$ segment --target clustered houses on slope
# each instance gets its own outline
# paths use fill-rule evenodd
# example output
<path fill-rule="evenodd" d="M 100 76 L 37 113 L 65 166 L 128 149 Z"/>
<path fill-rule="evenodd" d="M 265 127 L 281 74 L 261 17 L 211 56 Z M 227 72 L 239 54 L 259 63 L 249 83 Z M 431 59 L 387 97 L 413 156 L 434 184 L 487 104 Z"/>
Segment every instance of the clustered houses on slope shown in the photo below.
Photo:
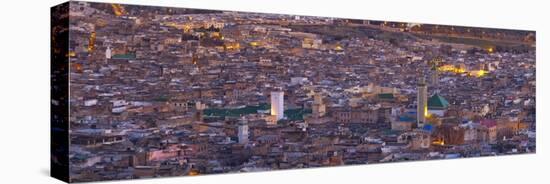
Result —
<path fill-rule="evenodd" d="M 535 53 L 533 32 L 518 31 L 334 19 L 330 18 L 232 12 L 71 2 L 70 21 L 70 116 L 71 127 L 70 171 L 72 181 L 84 181 L 268 170 L 387 162 L 526 153 L 535 152 Z M 450 36 L 484 40 L 495 45 L 484 46 L 447 40 Z M 418 90 L 422 80 L 427 90 Z"/>

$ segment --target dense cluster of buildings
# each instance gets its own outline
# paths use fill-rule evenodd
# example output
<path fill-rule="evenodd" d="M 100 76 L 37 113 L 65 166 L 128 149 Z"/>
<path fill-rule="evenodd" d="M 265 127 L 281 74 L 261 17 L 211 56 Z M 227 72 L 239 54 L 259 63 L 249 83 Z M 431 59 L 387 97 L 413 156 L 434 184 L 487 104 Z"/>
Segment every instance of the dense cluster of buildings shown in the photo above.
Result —
<path fill-rule="evenodd" d="M 396 23 L 379 23 L 328 18 L 118 5 L 80 2 L 72 2 L 70 27 L 70 173 L 73 181 L 86 181 L 270 170 L 358 164 L 484 156 L 535 152 L 535 54 L 533 32 L 490 29 L 437 27 L 437 37 L 429 37 L 432 25 L 409 25 L 405 31 Z M 476 38 L 485 45 L 446 41 L 443 37 L 473 39 L 472 31 L 484 33 Z M 514 39 L 506 40 L 510 34 Z"/>

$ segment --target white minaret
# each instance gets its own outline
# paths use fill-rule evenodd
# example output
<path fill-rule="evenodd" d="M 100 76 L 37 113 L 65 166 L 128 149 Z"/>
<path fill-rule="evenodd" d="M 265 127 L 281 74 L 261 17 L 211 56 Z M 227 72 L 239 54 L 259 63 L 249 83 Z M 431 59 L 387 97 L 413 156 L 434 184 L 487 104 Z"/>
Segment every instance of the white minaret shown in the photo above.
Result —
<path fill-rule="evenodd" d="M 271 115 L 275 116 L 277 121 L 282 119 L 284 116 L 284 92 L 280 91 L 272 91 L 271 94 Z"/>
<path fill-rule="evenodd" d="M 105 52 L 105 55 L 106 59 L 111 59 L 112 55 L 112 52 L 110 46 L 108 46 Z"/>
<path fill-rule="evenodd" d="M 422 76 L 422 79 L 421 77 L 417 86 L 417 127 L 422 127 L 426 121 L 426 116 L 428 115 L 427 102 L 427 85 L 424 78 Z"/>
<path fill-rule="evenodd" d="M 239 144 L 247 144 L 249 140 L 248 123 L 247 121 L 243 116 L 240 121 L 239 119 L 238 126 L 238 140 Z"/>

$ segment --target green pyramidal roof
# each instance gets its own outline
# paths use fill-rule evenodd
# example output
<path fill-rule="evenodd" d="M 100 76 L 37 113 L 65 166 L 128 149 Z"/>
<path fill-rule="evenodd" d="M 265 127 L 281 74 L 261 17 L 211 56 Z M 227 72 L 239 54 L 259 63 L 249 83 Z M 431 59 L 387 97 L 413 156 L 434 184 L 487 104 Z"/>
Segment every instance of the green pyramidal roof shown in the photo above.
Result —
<path fill-rule="evenodd" d="M 444 109 L 448 107 L 449 106 L 449 102 L 444 98 L 438 94 L 436 94 L 432 96 L 428 99 L 428 108 L 431 109 Z"/>

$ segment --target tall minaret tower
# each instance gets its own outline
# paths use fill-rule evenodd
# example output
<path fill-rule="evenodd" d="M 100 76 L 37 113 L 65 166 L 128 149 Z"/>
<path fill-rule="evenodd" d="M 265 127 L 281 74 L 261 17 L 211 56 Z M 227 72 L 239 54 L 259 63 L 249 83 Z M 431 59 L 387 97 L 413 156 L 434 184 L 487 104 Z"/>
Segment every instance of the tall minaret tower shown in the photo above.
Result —
<path fill-rule="evenodd" d="M 111 59 L 112 55 L 112 51 L 110 47 L 111 46 L 108 46 L 105 52 L 105 55 L 106 59 Z"/>
<path fill-rule="evenodd" d="M 202 123 L 203 119 L 204 109 L 206 108 L 206 104 L 203 104 L 199 101 L 197 101 L 195 105 L 196 110 L 195 115 L 195 121 L 201 121 Z"/>
<path fill-rule="evenodd" d="M 419 81 L 417 87 L 417 127 L 422 127 L 426 121 L 426 116 L 428 115 L 427 102 L 427 85 L 423 76 Z"/>
<path fill-rule="evenodd" d="M 320 118 L 324 116 L 326 112 L 326 107 L 324 103 L 323 102 L 322 95 L 318 92 L 319 93 L 315 93 L 314 97 L 314 101 L 312 107 L 313 111 L 312 113 L 314 118 Z"/>
<path fill-rule="evenodd" d="M 247 121 L 244 117 L 244 116 L 239 120 L 238 125 L 238 140 L 239 144 L 247 144 L 249 140 L 248 122 Z"/>
<path fill-rule="evenodd" d="M 277 121 L 283 119 L 284 115 L 284 92 L 281 90 L 271 91 L 271 115 L 275 116 L 276 120 Z"/>
<path fill-rule="evenodd" d="M 442 59 L 439 57 L 437 57 L 430 62 L 431 67 L 430 72 L 430 85 L 435 93 L 439 93 L 439 73 L 437 69 L 438 66 L 441 61 L 442 63 Z"/>

